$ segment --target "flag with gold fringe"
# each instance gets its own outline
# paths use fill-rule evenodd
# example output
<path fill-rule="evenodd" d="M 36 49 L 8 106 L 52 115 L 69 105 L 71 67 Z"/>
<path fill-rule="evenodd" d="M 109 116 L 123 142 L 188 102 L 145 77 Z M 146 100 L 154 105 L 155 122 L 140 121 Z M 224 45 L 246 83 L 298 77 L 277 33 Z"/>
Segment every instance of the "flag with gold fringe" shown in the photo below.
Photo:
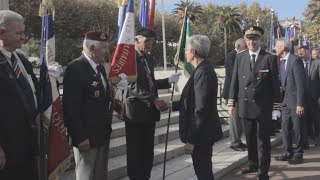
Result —
<path fill-rule="evenodd" d="M 40 144 L 47 147 L 40 148 L 47 152 L 47 164 L 42 166 L 47 167 L 45 176 L 50 180 L 58 179 L 56 178 L 69 167 L 71 158 L 70 149 L 67 138 L 67 131 L 64 124 L 60 95 L 57 86 L 57 77 L 52 76 L 48 71 L 49 70 L 56 66 L 55 57 L 55 41 L 53 23 L 53 15 L 54 11 L 51 0 L 43 0 L 40 9 L 40 14 L 42 17 L 42 30 L 40 54 L 41 63 L 40 66 L 40 103 L 41 121 L 44 129 L 43 129 L 45 136 L 43 138 L 45 142 Z"/>
<path fill-rule="evenodd" d="M 119 19 L 118 23 L 119 27 L 119 35 L 117 45 L 112 61 L 109 74 L 109 78 L 116 92 L 117 88 L 115 84 L 119 82 L 119 74 L 125 74 L 129 82 L 136 82 L 136 76 L 137 70 L 136 66 L 135 35 L 135 31 L 134 8 L 134 0 L 118 0 L 119 10 Z M 115 103 L 115 111 L 122 115 L 122 109 L 123 104 L 122 100 L 117 100 L 116 98 Z M 126 12 L 125 16 L 122 15 Z"/>

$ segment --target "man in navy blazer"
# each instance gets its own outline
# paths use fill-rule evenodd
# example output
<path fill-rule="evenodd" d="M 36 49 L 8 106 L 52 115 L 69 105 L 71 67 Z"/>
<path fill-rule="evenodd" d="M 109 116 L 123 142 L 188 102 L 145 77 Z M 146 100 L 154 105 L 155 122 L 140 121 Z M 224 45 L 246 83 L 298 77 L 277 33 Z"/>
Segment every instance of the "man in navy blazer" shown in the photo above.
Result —
<path fill-rule="evenodd" d="M 227 101 L 229 99 L 230 83 L 231 85 L 232 74 L 236 56 L 236 54 L 240 53 L 246 50 L 246 43 L 244 39 L 245 38 L 239 38 L 235 43 L 235 49 L 228 54 L 225 58 L 225 72 L 226 72 L 223 91 L 222 97 Z M 229 119 L 230 129 L 230 137 L 229 135 L 230 143 L 230 148 L 237 151 L 244 151 L 247 146 L 241 141 L 242 133 L 244 129 L 244 126 L 243 121 L 239 116 L 238 108 L 238 104 L 236 104 L 236 112 L 235 116 L 231 116 Z"/>
<path fill-rule="evenodd" d="M 298 56 L 294 54 L 290 54 L 290 49 L 291 45 L 289 40 L 284 39 L 277 39 L 275 48 L 277 56 L 281 58 L 280 63 L 280 68 L 281 86 L 283 98 L 282 117 L 282 128 L 283 136 L 282 138 L 283 142 L 284 150 L 283 154 L 275 159 L 279 161 L 289 161 L 290 164 L 297 164 L 302 163 L 303 159 L 303 125 L 305 85 L 304 84 L 305 78 L 304 69 L 302 61 Z M 295 140 L 296 146 L 294 150 L 292 144 L 293 135 Z"/>
<path fill-rule="evenodd" d="M 25 27 L 23 18 L 20 14 L 7 10 L 2 10 L 0 13 L 0 82 L 1 86 L 0 91 L 0 168 L 0 180 L 16 180 L 20 179 L 27 180 L 36 180 L 37 178 L 36 165 L 34 159 L 36 144 L 36 140 L 33 127 L 37 113 L 37 100 L 38 92 L 36 88 L 38 84 L 37 78 L 33 72 L 32 65 L 25 56 L 16 50 L 21 47 L 25 39 L 24 34 Z"/>
<path fill-rule="evenodd" d="M 310 57 L 310 49 L 306 46 L 301 46 L 299 49 L 299 55 L 303 61 L 306 77 L 306 110 L 304 118 L 305 120 L 305 131 L 304 129 L 305 137 L 304 135 L 305 141 L 304 148 L 308 148 L 309 145 L 308 140 L 308 135 L 315 141 L 315 145 L 320 145 L 319 133 L 320 125 L 320 111 L 319 107 L 320 99 L 320 60 L 313 59 L 318 57 L 315 56 L 315 50 L 311 51 L 314 58 Z"/>

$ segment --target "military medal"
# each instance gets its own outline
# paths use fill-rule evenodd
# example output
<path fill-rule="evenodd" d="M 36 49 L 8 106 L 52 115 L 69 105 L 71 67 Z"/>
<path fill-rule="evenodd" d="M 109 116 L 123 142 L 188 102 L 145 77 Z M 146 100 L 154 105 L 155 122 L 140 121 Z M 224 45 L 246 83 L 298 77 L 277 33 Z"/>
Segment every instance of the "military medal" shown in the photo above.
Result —
<path fill-rule="evenodd" d="M 91 84 L 91 85 L 95 87 L 97 87 L 97 86 L 99 82 L 95 81 Z"/>
<path fill-rule="evenodd" d="M 99 97 L 100 96 L 100 92 L 101 91 L 98 90 L 94 91 L 94 95 L 95 97 Z"/>

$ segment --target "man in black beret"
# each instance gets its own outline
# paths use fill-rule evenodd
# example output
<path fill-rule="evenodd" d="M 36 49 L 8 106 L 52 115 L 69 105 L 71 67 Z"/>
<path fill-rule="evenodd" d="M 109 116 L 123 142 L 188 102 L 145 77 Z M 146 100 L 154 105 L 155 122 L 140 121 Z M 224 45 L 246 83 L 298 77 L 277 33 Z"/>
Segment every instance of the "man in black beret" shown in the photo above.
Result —
<path fill-rule="evenodd" d="M 154 146 L 155 123 L 160 120 L 160 111 L 156 108 L 155 101 L 158 96 L 158 89 L 167 89 L 171 87 L 171 83 L 177 83 L 181 74 L 177 73 L 172 74 L 169 78 L 155 80 L 154 74 L 153 59 L 150 54 L 151 49 L 155 38 L 155 32 L 146 28 L 137 29 L 135 40 L 137 71 L 137 81 L 129 84 L 128 96 L 124 101 L 124 117 L 126 129 L 127 157 L 127 170 L 130 180 L 145 180 L 150 179 L 150 175 L 153 164 Z"/>
<path fill-rule="evenodd" d="M 73 147 L 76 166 L 75 171 L 77 180 L 101 180 L 107 178 L 108 150 L 110 141 L 112 114 L 112 104 L 109 85 L 105 70 L 102 64 L 105 61 L 109 46 L 107 33 L 91 31 L 86 33 L 83 45 L 83 54 L 78 58 L 69 63 L 65 72 L 63 84 L 64 88 L 63 99 L 63 107 L 65 124 L 68 129 L 68 133 L 71 139 Z"/>
<path fill-rule="evenodd" d="M 271 149 L 270 136 L 272 132 L 272 114 L 276 114 L 280 117 L 280 112 L 277 110 L 272 110 L 279 107 L 281 101 L 280 96 L 280 92 L 277 61 L 276 56 L 273 55 L 260 48 L 262 41 L 262 36 L 264 32 L 262 28 L 257 26 L 250 26 L 244 30 L 244 36 L 248 49 L 245 51 L 236 55 L 236 57 L 230 88 L 228 104 L 228 110 L 231 116 L 235 116 L 235 104 L 239 103 L 239 116 L 244 119 L 247 146 L 248 148 L 248 158 L 249 164 L 248 168 L 244 168 L 242 171 L 243 174 L 250 173 L 258 171 L 260 180 L 269 179 L 268 172 L 270 167 Z"/>

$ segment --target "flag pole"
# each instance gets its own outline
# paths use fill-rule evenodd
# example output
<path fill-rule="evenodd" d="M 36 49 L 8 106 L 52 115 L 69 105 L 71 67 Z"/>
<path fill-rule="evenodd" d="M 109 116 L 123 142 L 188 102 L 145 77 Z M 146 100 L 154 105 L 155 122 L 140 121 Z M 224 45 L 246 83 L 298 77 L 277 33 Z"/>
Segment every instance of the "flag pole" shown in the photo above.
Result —
<path fill-rule="evenodd" d="M 39 170 L 38 175 L 39 173 L 39 179 L 43 180 L 47 180 L 47 158 L 45 144 L 45 135 L 43 122 L 44 122 L 42 113 L 43 107 L 43 97 L 44 95 L 41 90 L 41 83 L 39 83 L 39 88 L 41 93 L 39 97 L 39 106 L 38 108 L 40 113 L 39 118 L 39 128 L 38 132 L 39 152 Z M 42 19 L 42 25 L 46 24 L 45 11 L 47 11 L 47 3 L 45 2 L 40 2 L 45 4 L 41 4 L 43 9 Z M 45 37 L 45 31 L 46 30 L 42 29 L 42 35 L 41 40 L 42 42 L 44 35 Z M 44 53 L 43 50 L 43 46 L 45 46 L 45 44 L 41 43 L 41 48 L 40 53 Z"/>
<path fill-rule="evenodd" d="M 164 155 L 163 172 L 163 180 L 165 180 L 166 164 L 167 156 L 167 152 L 168 140 L 170 124 L 172 108 L 169 108 L 168 118 L 167 123 L 167 127 L 165 143 L 165 151 Z M 175 67 L 175 73 L 177 73 L 180 59 L 178 54 L 178 56 L 176 56 L 177 59 Z M 175 86 L 173 85 L 170 99 L 171 103 L 173 101 L 173 97 L 175 88 Z M 181 38 L 180 36 L 178 51 L 178 53 L 181 48 Z M 185 20 L 184 20 L 183 25 L 184 30 L 185 30 L 187 21 Z M 185 9 L 185 16 L 186 16 L 187 12 L 187 6 Z M 184 17 L 184 19 L 187 18 L 185 17 Z M 171 83 L 173 84 L 175 83 Z"/>
<path fill-rule="evenodd" d="M 162 27 L 163 43 L 163 50 L 164 66 L 164 71 L 167 71 L 167 66 L 166 51 L 166 44 L 165 29 L 165 24 L 164 9 L 164 0 L 161 0 L 162 17 Z"/>

